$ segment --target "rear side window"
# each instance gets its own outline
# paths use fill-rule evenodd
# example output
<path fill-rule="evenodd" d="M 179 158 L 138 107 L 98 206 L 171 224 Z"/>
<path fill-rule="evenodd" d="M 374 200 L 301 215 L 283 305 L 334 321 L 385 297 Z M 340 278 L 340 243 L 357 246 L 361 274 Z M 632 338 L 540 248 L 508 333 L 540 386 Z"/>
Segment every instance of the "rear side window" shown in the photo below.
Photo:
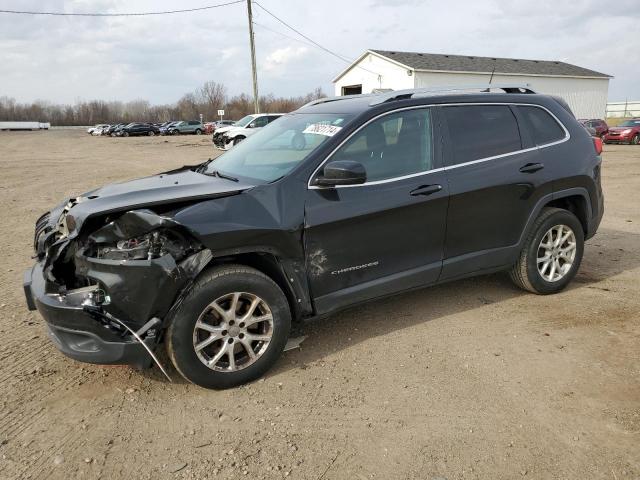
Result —
<path fill-rule="evenodd" d="M 547 112 L 541 108 L 525 106 L 518 106 L 519 110 L 528 122 L 531 130 L 531 134 L 535 144 L 539 146 L 561 140 L 565 137 L 565 132 L 555 119 Z M 588 126 L 597 127 L 598 123 L 597 121 L 587 122 Z"/>
<path fill-rule="evenodd" d="M 522 148 L 521 140 L 517 122 L 515 117 L 509 106 L 503 105 L 473 105 L 469 106 L 445 106 L 443 110 L 448 125 L 454 157 L 452 163 L 458 164 L 518 151 Z"/>

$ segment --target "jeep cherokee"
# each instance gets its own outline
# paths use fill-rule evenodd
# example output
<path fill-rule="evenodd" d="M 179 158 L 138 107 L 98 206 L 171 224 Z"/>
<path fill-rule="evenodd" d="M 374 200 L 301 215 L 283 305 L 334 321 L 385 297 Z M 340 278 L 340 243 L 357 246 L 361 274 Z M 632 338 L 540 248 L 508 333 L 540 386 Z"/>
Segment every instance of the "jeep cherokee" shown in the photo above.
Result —
<path fill-rule="evenodd" d="M 174 366 L 187 380 L 207 388 L 226 388 L 254 380 L 270 369 L 285 347 L 293 321 L 328 315 L 342 308 L 392 294 L 465 277 L 505 270 L 519 287 L 541 295 L 562 291 L 577 273 L 583 254 L 584 240 L 594 235 L 603 216 L 603 196 L 600 183 L 601 139 L 590 137 L 561 99 L 536 94 L 526 87 L 491 85 L 504 93 L 476 89 L 414 90 L 316 100 L 277 120 L 218 158 L 138 180 L 108 185 L 64 202 L 37 219 L 34 246 L 38 262 L 25 273 L 24 286 L 28 307 L 44 316 L 51 339 L 64 354 L 83 362 L 151 366 L 158 346 L 164 344 Z"/>

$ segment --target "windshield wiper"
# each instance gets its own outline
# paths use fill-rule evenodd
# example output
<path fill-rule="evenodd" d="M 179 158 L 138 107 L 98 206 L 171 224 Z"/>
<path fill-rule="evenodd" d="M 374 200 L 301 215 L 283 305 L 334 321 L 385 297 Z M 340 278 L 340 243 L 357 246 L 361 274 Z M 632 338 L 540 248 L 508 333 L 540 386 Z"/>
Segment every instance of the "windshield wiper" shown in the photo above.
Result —
<path fill-rule="evenodd" d="M 214 160 L 213 158 L 209 158 L 208 160 L 197 166 L 197 167 L 195 170 L 195 172 L 199 173 L 203 173 L 206 169 L 209 164 Z"/>
<path fill-rule="evenodd" d="M 235 182 L 239 182 L 239 179 L 229 175 L 224 174 L 216 170 L 212 170 L 214 171 L 206 172 L 200 172 L 205 175 L 210 176 L 215 176 Z"/>

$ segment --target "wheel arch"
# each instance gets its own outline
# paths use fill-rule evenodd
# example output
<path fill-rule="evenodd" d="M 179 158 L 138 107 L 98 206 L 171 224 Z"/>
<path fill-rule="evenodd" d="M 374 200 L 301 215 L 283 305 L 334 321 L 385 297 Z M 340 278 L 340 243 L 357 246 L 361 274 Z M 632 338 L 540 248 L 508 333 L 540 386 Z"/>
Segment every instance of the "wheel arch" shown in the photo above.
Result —
<path fill-rule="evenodd" d="M 230 264 L 236 264 L 251 267 L 265 274 L 277 284 L 286 296 L 293 320 L 297 321 L 313 313 L 309 291 L 307 286 L 303 263 L 290 260 L 286 260 L 271 252 L 252 250 L 220 256 L 214 256 L 198 276 L 210 268 L 221 265 Z"/>
<path fill-rule="evenodd" d="M 552 200 L 545 205 L 545 207 L 553 207 L 568 210 L 576 216 L 582 225 L 585 236 L 587 235 L 589 227 L 589 222 L 590 214 L 589 216 L 590 207 L 587 199 L 584 195 L 576 194 L 571 194 L 569 195 L 560 197 Z"/>
<path fill-rule="evenodd" d="M 584 231 L 585 237 L 588 235 L 592 211 L 589 193 L 585 187 L 575 187 L 546 195 L 540 199 L 532 211 L 523 230 L 517 246 L 521 247 L 523 243 L 543 208 L 548 207 L 560 208 L 571 212 L 579 219 Z"/>

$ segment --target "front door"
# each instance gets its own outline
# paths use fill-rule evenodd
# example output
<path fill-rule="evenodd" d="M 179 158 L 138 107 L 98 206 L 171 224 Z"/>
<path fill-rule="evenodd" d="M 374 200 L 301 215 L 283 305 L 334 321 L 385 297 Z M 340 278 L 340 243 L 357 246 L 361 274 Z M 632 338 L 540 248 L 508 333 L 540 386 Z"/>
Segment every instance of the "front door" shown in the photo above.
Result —
<path fill-rule="evenodd" d="M 337 187 L 309 187 L 305 207 L 305 242 L 307 269 L 317 312 L 323 313 L 364 300 L 435 282 L 441 269 L 448 194 L 448 188 L 444 171 L 440 167 L 440 153 L 434 138 L 434 128 L 430 108 L 402 110 L 384 115 L 372 121 L 352 135 L 327 161 L 350 160 L 361 162 L 367 173 L 367 182 L 361 185 Z"/>

